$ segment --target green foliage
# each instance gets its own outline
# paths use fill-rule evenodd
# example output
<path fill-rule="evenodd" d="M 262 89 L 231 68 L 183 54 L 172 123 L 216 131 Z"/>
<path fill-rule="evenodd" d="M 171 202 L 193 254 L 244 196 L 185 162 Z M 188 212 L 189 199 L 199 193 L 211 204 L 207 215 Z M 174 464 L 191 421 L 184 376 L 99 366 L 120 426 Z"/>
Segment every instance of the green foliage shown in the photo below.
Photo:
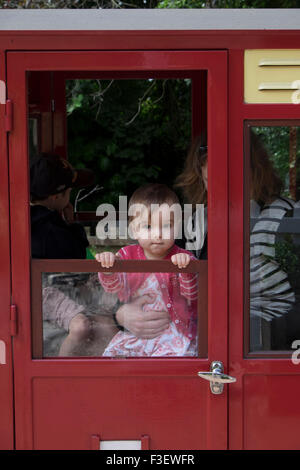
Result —
<path fill-rule="evenodd" d="M 284 195 L 290 197 L 289 190 L 289 178 L 290 162 L 289 164 L 290 127 L 286 126 L 271 127 L 271 126 L 266 127 L 262 126 L 263 127 L 254 127 L 252 128 L 255 133 L 259 135 L 265 147 L 266 148 L 275 168 L 284 184 L 285 190 Z M 300 162 L 300 126 L 297 129 L 297 161 Z M 298 192 L 300 189 L 300 172 L 298 167 L 297 172 L 297 182 Z"/>
<path fill-rule="evenodd" d="M 284 240 L 281 240 L 275 243 L 275 260 L 283 271 L 287 273 L 289 281 L 296 295 L 300 296 L 300 246 L 294 242 L 292 234 L 286 234 Z"/>
<path fill-rule="evenodd" d="M 206 4 L 205 2 L 197 0 L 162 0 L 158 2 L 157 8 L 176 8 L 180 9 L 185 8 L 205 8 Z"/>
<path fill-rule="evenodd" d="M 0 0 L 0 8 L 37 9 L 99 9 L 108 8 L 112 9 L 127 8 L 155 8 L 157 0 L 135 0 L 126 2 L 121 0 Z"/>
<path fill-rule="evenodd" d="M 283 271 L 291 275 L 300 274 L 299 251 L 292 241 L 291 236 L 287 236 L 285 240 L 276 242 L 275 245 L 275 259 Z"/>
<path fill-rule="evenodd" d="M 191 85 L 189 80 L 152 80 L 117 80 L 113 81 L 81 80 L 67 82 L 68 136 L 68 152 L 70 160 L 75 167 L 85 166 L 94 170 L 97 176 L 97 183 L 104 188 L 102 197 L 92 200 L 90 209 L 94 211 L 96 203 L 109 202 L 117 206 L 119 195 L 130 195 L 139 186 L 148 182 L 164 182 L 171 187 L 182 166 L 190 140 L 191 116 L 190 89 Z"/>
<path fill-rule="evenodd" d="M 171 8 L 299 8 L 299 0 L 205 0 L 207 1 L 199 0 L 130 0 L 126 1 L 118 0 L 0 0 L 0 8 L 23 8 L 27 9 L 56 8 L 88 9 L 93 8 L 99 9 L 108 8 L 124 8 Z"/>
<path fill-rule="evenodd" d="M 205 1 L 201 0 L 159 0 L 157 7 L 160 8 L 227 8 L 293 8 L 299 8 L 299 0 L 209 0 Z"/>

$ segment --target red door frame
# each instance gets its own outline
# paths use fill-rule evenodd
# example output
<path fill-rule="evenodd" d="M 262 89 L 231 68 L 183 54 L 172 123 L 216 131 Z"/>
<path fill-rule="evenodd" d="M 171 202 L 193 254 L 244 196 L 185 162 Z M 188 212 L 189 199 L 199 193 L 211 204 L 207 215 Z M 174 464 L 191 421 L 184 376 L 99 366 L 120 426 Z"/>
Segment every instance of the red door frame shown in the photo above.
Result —
<path fill-rule="evenodd" d="M 12 231 L 11 237 L 12 251 L 12 298 L 18 307 L 19 315 L 19 328 L 14 347 L 15 369 L 16 441 L 17 450 L 34 448 L 33 410 L 31 382 L 34 377 L 46 377 L 51 374 L 56 377 L 91 376 L 109 373 L 113 375 L 124 374 L 124 367 L 126 375 L 190 376 L 194 377 L 199 369 L 208 370 L 212 360 L 222 360 L 227 371 L 227 279 L 228 275 L 227 256 L 228 235 L 227 170 L 227 53 L 223 51 L 214 52 L 182 51 L 114 52 L 9 52 L 7 60 L 9 98 L 18 105 L 14 118 L 14 127 L 10 141 L 11 204 L 11 219 L 18 231 Z M 117 360 L 112 364 L 100 359 L 78 360 L 31 360 L 30 296 L 30 246 L 27 168 L 27 107 L 25 70 L 108 70 L 114 72 L 121 70 L 153 71 L 158 70 L 195 70 L 200 69 L 208 69 L 208 143 L 209 151 L 213 158 L 209 158 L 209 182 L 210 190 L 208 219 L 214 221 L 210 228 L 208 287 L 208 359 L 175 359 L 171 362 L 163 359 L 155 361 L 140 360 L 127 362 L 126 367 Z M 227 385 L 222 395 L 211 395 L 208 383 L 204 383 L 207 388 L 206 403 L 202 405 L 208 412 L 206 432 L 206 449 L 227 448 Z"/>
<path fill-rule="evenodd" d="M 235 386 L 229 388 L 229 449 L 300 449 L 300 442 L 297 423 L 300 417 L 299 396 L 300 387 L 299 366 L 293 364 L 290 357 L 283 356 L 275 358 L 270 355 L 258 358 L 244 354 L 244 321 L 243 317 L 244 305 L 244 257 L 249 255 L 243 251 L 248 244 L 244 242 L 244 123 L 248 120 L 295 120 L 300 118 L 300 107 L 293 104 L 244 104 L 244 50 L 229 51 L 229 112 L 228 116 L 229 142 L 229 263 L 230 278 L 229 283 L 229 329 L 230 333 L 229 350 L 229 368 L 237 380 Z"/>
<path fill-rule="evenodd" d="M 6 83 L 5 68 L 5 56 L 4 52 L 0 52 L 0 77 L 1 85 L 0 108 L 0 153 L 1 157 L 0 162 L 0 211 L 1 215 L 0 234 L 0 296 L 1 300 L 0 321 L 0 418 L 0 449 L 5 450 L 10 450 L 14 448 L 13 409 L 13 382 L 12 359 L 12 340 L 10 328 L 11 283 L 10 272 L 10 239 L 9 216 L 9 185 L 7 135 L 5 127 L 5 91 L 4 84 Z"/>

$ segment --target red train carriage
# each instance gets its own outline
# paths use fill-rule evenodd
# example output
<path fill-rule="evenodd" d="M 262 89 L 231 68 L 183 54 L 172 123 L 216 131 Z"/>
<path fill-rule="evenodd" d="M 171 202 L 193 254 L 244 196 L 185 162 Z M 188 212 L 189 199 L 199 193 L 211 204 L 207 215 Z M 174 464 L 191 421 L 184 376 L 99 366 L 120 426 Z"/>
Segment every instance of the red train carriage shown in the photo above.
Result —
<path fill-rule="evenodd" d="M 297 350 L 300 345 L 299 321 L 297 316 L 298 242 L 300 228 L 298 187 L 300 106 L 300 14 L 298 10 L 201 10 L 25 10 L 4 10 L 0 12 L 0 167 L 1 222 L 0 237 L 1 264 L 0 365 L 0 448 L 6 449 L 129 449 L 299 449 L 300 386 Z M 66 103 L 66 80 L 189 80 L 191 91 L 191 136 L 207 133 L 208 159 L 208 214 L 209 240 L 207 260 L 193 261 L 186 270 L 198 275 L 198 349 L 195 357 L 103 357 L 98 350 L 66 357 L 47 347 L 52 330 L 43 317 L 42 304 L 45 285 L 66 286 L 73 292 L 100 269 L 95 260 L 37 260 L 31 258 L 29 202 L 29 161 L 32 149 L 67 156 Z M 284 182 L 282 197 L 293 203 L 291 217 L 273 215 L 273 207 L 252 213 L 251 142 L 253 133 L 261 137 L 270 151 Z M 265 256 L 265 266 L 276 266 L 284 279 L 293 264 L 293 281 L 289 285 L 293 298 L 289 309 L 283 307 L 285 297 L 273 311 L 269 304 L 254 306 L 255 293 L 260 297 L 263 285 L 256 291 L 258 265 L 252 265 L 252 248 L 255 256 Z M 119 261 L 112 270 L 127 273 L 179 273 L 170 261 Z M 274 248 L 274 230 L 278 246 L 287 250 L 286 263 L 266 250 Z M 266 232 L 270 238 L 264 243 L 259 237 Z M 87 214 L 79 214 L 82 225 Z M 274 292 L 269 298 L 270 303 L 277 296 Z M 197 373 L 211 371 L 210 376 Z"/>

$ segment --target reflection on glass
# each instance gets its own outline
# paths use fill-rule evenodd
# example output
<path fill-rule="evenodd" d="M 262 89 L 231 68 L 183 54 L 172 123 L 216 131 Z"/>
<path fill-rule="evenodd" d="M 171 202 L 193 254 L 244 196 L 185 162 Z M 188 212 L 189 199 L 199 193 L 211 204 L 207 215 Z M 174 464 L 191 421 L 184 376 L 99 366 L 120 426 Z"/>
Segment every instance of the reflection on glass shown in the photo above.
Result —
<path fill-rule="evenodd" d="M 29 154 L 31 158 L 39 153 L 39 121 L 38 117 L 30 117 L 29 120 Z"/>
<path fill-rule="evenodd" d="M 300 206 L 297 200 L 299 193 L 299 145 L 297 145 L 297 134 L 299 139 L 299 129 L 286 127 L 252 127 L 250 135 L 251 148 L 250 159 L 251 168 L 250 189 L 250 351 L 269 350 L 291 350 L 294 339 L 300 339 L 300 312 L 299 307 L 300 287 Z"/>
<path fill-rule="evenodd" d="M 43 356 L 101 356 L 106 345 L 118 330 L 113 316 L 117 308 L 117 298 L 113 295 L 107 295 L 99 284 L 97 273 L 44 273 L 42 279 L 43 350 Z"/>
<path fill-rule="evenodd" d="M 154 310 L 168 312 L 171 320 L 169 328 L 153 339 L 142 339 L 129 332 L 119 332 L 112 340 L 103 353 L 107 356 L 193 356 L 197 355 L 196 339 L 197 335 L 197 275 L 190 273 L 183 274 L 173 273 L 119 273 L 111 274 L 99 273 L 99 279 L 106 292 L 117 293 L 121 302 L 131 302 L 136 299 L 144 296 L 147 301 L 143 306 L 145 313 Z"/>
<path fill-rule="evenodd" d="M 101 203 L 111 203 L 117 208 L 120 194 L 132 194 L 135 189 L 148 181 L 163 181 L 171 187 L 182 165 L 182 157 L 186 151 L 186 143 L 190 141 L 191 123 L 191 79 L 162 79 L 151 77 L 146 79 L 104 78 L 96 79 L 69 79 L 65 81 L 67 121 L 67 144 L 69 161 L 76 168 L 81 166 L 94 169 L 97 183 L 100 187 L 105 186 L 104 190 L 95 193 L 79 204 L 79 211 L 94 211 Z"/>
<path fill-rule="evenodd" d="M 198 307 L 198 274 L 189 273 L 44 273 L 42 279 L 43 357 L 54 356 L 154 357 L 198 356 L 197 331 Z M 155 337 L 147 339 L 127 330 L 116 322 L 116 314 L 120 308 L 124 317 L 139 308 L 146 316 L 153 311 L 165 311 L 169 313 L 170 321 L 169 327 Z"/>

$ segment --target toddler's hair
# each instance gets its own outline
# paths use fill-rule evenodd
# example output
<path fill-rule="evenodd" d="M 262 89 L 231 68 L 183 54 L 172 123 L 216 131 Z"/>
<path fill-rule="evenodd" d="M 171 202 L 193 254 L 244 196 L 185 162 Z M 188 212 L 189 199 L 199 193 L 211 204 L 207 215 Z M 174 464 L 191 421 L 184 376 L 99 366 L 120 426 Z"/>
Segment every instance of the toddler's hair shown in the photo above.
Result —
<path fill-rule="evenodd" d="M 143 204 L 148 207 L 152 204 L 162 204 L 167 203 L 169 206 L 175 203 L 179 203 L 178 197 L 169 187 L 164 184 L 154 183 L 149 183 L 137 189 L 133 194 L 130 199 L 129 203 L 129 207 L 134 204 Z"/>
<path fill-rule="evenodd" d="M 150 183 L 145 185 L 138 188 L 132 195 L 129 201 L 129 208 L 134 205 L 142 204 L 150 210 L 152 204 L 156 204 L 160 205 L 163 204 L 167 204 L 171 206 L 174 204 L 179 204 L 179 200 L 176 194 L 169 187 L 164 184 L 156 183 Z M 132 221 L 134 217 L 130 216 L 128 221 Z"/>

